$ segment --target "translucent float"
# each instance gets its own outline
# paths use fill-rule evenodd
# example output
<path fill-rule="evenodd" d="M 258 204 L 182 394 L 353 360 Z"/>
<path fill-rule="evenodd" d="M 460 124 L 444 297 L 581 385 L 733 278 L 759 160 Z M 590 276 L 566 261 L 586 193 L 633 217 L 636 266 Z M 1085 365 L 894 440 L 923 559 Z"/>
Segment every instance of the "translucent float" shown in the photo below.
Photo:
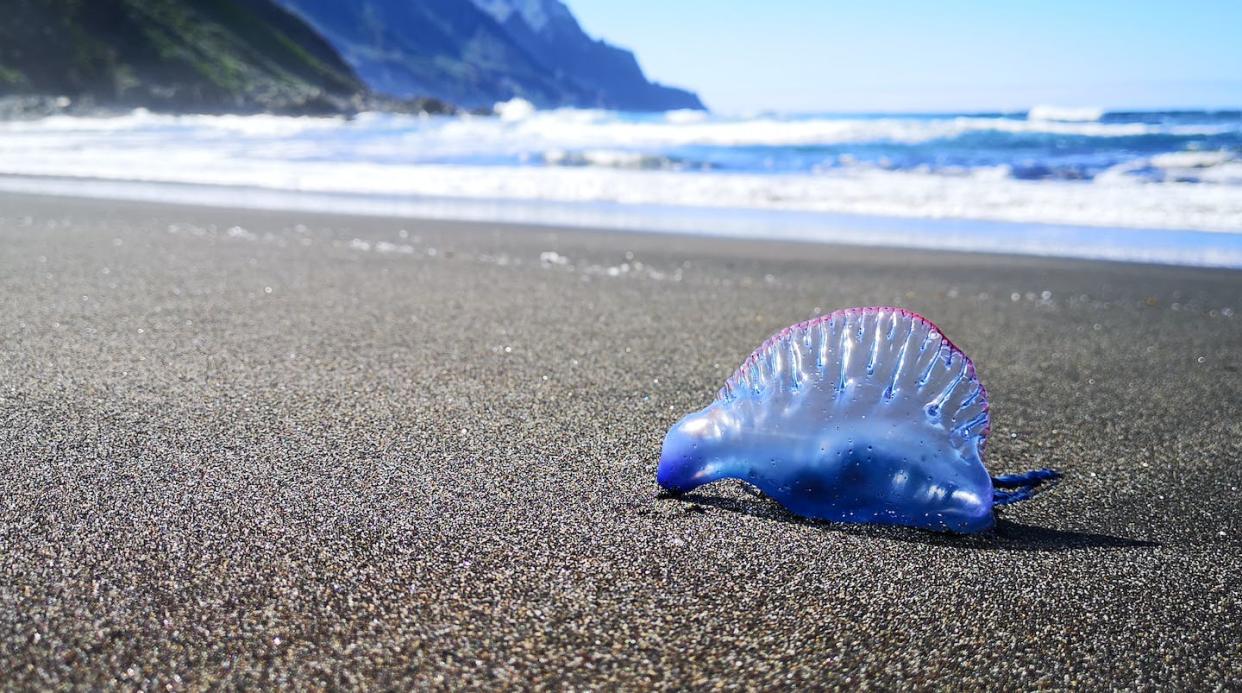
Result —
<path fill-rule="evenodd" d="M 765 341 L 725 384 L 712 404 L 679 420 L 666 435 L 657 474 L 658 484 L 675 496 L 720 479 L 733 478 L 750 483 L 794 513 L 809 518 L 839 522 L 903 525 L 955 533 L 976 533 L 995 526 L 994 507 L 1028 499 L 1044 484 L 1059 479 L 1060 473 L 1044 468 L 1016 475 L 992 477 L 982 463 L 990 426 L 988 397 L 971 361 L 933 323 L 916 313 L 893 307 L 848 308 L 786 328 Z"/>

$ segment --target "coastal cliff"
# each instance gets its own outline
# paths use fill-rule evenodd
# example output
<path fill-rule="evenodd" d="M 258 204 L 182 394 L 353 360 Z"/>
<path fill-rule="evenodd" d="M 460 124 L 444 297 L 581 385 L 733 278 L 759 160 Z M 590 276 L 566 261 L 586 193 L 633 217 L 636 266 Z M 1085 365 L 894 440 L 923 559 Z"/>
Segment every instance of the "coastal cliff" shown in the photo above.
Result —
<path fill-rule="evenodd" d="M 35 104 L 43 97 L 76 109 L 144 107 L 162 111 L 315 113 L 347 111 L 365 97 L 366 87 L 326 41 L 301 19 L 269 0 L 13 0 L 0 30 L 0 94 Z"/>
<path fill-rule="evenodd" d="M 469 107 L 489 107 L 496 102 L 521 97 L 540 107 L 565 106 L 643 111 L 704 108 L 695 93 L 649 82 L 632 53 L 587 36 L 564 3 L 557 0 L 367 0 L 345 3 L 334 0 L 277 0 L 319 29 L 372 89 L 398 97 L 431 96 Z"/>
<path fill-rule="evenodd" d="M 560 0 L 89 0 L 12 0 L 0 29 L 0 117 L 45 115 L 56 112 L 88 113 L 143 108 L 164 112 L 227 113 L 351 113 L 363 110 L 450 112 L 457 106 L 487 110 L 496 102 L 521 97 L 542 108 L 565 106 L 643 111 L 704 107 L 694 93 L 649 82 L 632 53 L 589 37 Z"/>

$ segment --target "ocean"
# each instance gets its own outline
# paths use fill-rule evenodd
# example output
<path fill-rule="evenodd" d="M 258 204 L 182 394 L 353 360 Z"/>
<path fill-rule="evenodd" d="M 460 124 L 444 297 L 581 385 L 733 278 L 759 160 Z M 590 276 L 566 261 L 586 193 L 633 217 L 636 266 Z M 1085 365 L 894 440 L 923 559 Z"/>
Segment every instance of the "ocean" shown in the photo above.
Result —
<path fill-rule="evenodd" d="M 161 115 L 140 111 L 114 117 L 56 117 L 0 123 L 0 190 L 256 207 L 419 216 L 981 251 L 991 251 L 1242 268 L 1242 111 L 1163 111 L 1129 112 L 1041 107 L 1018 113 L 901 114 L 759 114 L 732 116 L 685 111 L 651 114 L 571 109 L 536 111 L 521 101 L 498 105 L 498 116 L 431 116 L 367 113 L 351 118 L 323 117 Z"/>

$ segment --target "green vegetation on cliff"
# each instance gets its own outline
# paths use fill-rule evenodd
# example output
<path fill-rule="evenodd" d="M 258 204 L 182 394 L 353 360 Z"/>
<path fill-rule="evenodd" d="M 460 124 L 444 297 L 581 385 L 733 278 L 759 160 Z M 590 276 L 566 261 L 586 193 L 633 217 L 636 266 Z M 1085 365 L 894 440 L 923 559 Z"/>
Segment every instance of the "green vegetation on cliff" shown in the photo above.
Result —
<path fill-rule="evenodd" d="M 160 110 L 219 112 L 265 111 L 309 113 L 350 110 L 363 100 L 366 89 L 328 43 L 300 19 L 269 0 L 8 0 L 0 27 L 0 95 L 67 96 L 79 105 L 107 107 L 144 107 Z"/>

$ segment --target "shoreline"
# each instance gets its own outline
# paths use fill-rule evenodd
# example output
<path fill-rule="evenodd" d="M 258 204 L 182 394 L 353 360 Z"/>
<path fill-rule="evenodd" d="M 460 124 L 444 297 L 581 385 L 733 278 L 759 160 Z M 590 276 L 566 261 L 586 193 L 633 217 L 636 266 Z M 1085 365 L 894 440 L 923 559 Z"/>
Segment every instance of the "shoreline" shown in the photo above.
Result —
<path fill-rule="evenodd" d="M 0 174 L 0 194 L 45 196 L 300 213 L 313 213 L 513 225 L 529 225 L 578 230 L 684 235 L 711 238 L 991 254 L 1190 267 L 1242 269 L 1242 232 L 1133 228 L 978 219 L 943 219 L 792 210 L 543 200 L 489 199 L 292 191 L 244 186 Z"/>
<path fill-rule="evenodd" d="M 1242 443 L 1234 413 L 1242 401 L 1242 274 L 1234 270 L 381 217 L 0 194 L 0 449 L 0 659 L 12 686 L 597 687 L 877 687 L 1224 687 L 1241 677 Z M 979 538 L 804 522 L 730 481 L 708 486 L 683 501 L 657 500 L 654 468 L 663 434 L 680 415 L 702 406 L 753 348 L 778 329 L 837 307 L 898 304 L 931 318 L 972 358 L 993 404 L 986 465 L 993 474 L 1052 465 L 1067 475 L 1057 489 L 1004 512 L 997 531 Z"/>

